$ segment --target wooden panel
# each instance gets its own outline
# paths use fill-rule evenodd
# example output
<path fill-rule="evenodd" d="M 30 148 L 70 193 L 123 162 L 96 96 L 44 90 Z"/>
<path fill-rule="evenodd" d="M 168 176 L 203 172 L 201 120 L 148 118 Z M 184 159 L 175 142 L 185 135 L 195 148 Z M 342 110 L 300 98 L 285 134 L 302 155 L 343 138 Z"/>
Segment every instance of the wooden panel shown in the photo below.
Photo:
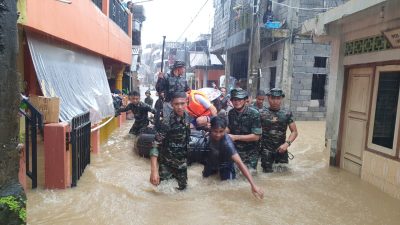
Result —
<path fill-rule="evenodd" d="M 353 160 L 361 164 L 362 157 L 362 153 L 364 149 L 365 140 L 366 132 L 366 121 L 364 120 L 349 117 L 346 121 L 345 133 L 343 134 L 345 135 L 344 140 L 345 157 L 351 158 Z"/>
<path fill-rule="evenodd" d="M 361 165 L 352 161 L 348 159 L 344 158 L 342 161 L 342 168 L 352 173 L 360 176 L 361 174 Z"/>
<path fill-rule="evenodd" d="M 367 115 L 368 105 L 369 92 L 370 82 L 370 75 L 356 75 L 350 77 L 350 88 L 348 97 L 349 99 L 348 112 L 361 113 L 365 116 Z"/>

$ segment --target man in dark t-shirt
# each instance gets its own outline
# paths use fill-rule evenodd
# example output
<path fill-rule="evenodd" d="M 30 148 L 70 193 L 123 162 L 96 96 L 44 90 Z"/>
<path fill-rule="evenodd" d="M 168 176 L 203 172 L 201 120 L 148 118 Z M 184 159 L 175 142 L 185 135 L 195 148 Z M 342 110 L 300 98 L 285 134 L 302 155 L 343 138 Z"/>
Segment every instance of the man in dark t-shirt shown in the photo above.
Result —
<path fill-rule="evenodd" d="M 245 164 L 242 161 L 239 155 L 231 138 L 226 132 L 227 123 L 225 119 L 217 116 L 211 119 L 211 124 L 210 139 L 209 144 L 210 152 L 208 153 L 206 163 L 204 167 L 203 173 L 203 177 L 207 177 L 214 174 L 219 173 L 221 180 L 235 179 L 236 175 L 235 171 L 234 162 L 238 166 L 243 175 L 247 178 L 251 186 L 252 193 L 258 198 L 263 198 L 263 190 L 255 184 L 251 175 Z"/>
<path fill-rule="evenodd" d="M 131 128 L 129 132 L 131 134 L 138 135 L 141 131 L 141 130 L 149 125 L 148 115 L 148 111 L 155 115 L 156 112 L 152 107 L 140 101 L 140 93 L 136 91 L 133 91 L 128 94 L 130 103 L 125 107 L 121 108 L 117 111 L 118 113 L 123 112 L 131 111 L 134 115 L 135 121 Z"/>

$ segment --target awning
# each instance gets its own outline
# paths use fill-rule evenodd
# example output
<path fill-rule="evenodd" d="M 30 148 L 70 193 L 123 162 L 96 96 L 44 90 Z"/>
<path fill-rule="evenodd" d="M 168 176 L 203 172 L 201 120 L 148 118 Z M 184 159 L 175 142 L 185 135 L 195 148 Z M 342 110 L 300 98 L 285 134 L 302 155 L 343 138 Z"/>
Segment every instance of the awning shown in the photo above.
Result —
<path fill-rule="evenodd" d="M 99 57 L 68 49 L 52 41 L 48 43 L 30 35 L 28 37 L 28 43 L 40 87 L 44 96 L 49 97 L 60 97 L 60 120 L 69 122 L 74 117 L 89 110 L 92 123 L 98 123 L 104 118 L 114 115 L 113 103 L 102 59 Z"/>

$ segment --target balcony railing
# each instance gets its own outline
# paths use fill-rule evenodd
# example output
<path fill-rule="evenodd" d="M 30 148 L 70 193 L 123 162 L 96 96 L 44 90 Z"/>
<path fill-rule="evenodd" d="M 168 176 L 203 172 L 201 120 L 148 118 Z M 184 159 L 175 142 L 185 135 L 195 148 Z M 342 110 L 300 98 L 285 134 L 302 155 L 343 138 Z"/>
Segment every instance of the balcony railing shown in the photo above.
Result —
<path fill-rule="evenodd" d="M 128 34 L 128 12 L 126 12 L 124 8 L 118 0 L 110 0 L 109 3 L 109 15 L 110 19 L 114 21 L 118 26 Z"/>
<path fill-rule="evenodd" d="M 102 4 L 103 0 L 92 0 L 93 3 L 101 10 L 102 10 Z"/>
<path fill-rule="evenodd" d="M 242 30 L 247 29 L 251 27 L 251 13 L 244 13 L 242 14 L 236 18 L 231 20 L 230 23 L 230 29 L 229 34 L 232 35 Z"/>

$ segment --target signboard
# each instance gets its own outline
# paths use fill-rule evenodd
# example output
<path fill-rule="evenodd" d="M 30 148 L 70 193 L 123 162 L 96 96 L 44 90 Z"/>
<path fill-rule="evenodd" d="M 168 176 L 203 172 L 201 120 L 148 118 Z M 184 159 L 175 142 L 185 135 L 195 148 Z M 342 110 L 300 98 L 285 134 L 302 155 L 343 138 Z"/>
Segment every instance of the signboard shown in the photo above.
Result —
<path fill-rule="evenodd" d="M 391 44 L 393 48 L 400 48 L 400 28 L 393 30 L 384 32 L 384 34 L 388 40 Z"/>
<path fill-rule="evenodd" d="M 132 46 L 132 55 L 139 55 L 140 53 L 141 46 L 137 45 L 133 45 L 135 46 Z"/>

